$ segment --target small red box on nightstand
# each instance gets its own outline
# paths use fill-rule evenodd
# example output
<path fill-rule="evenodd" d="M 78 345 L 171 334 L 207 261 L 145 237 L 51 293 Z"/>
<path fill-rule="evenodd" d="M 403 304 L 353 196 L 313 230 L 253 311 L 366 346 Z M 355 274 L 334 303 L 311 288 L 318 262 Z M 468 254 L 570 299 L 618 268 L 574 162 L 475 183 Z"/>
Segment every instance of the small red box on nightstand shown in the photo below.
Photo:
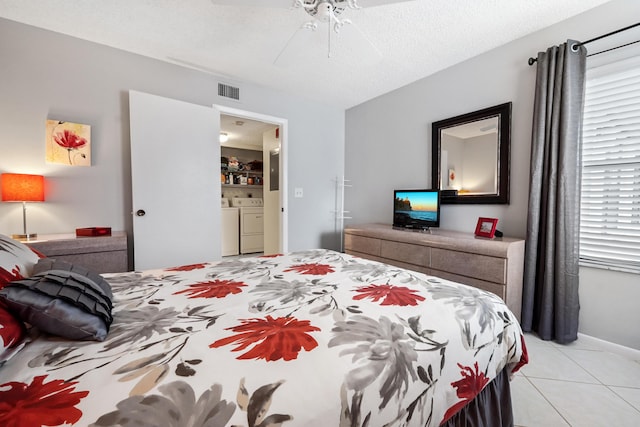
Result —
<path fill-rule="evenodd" d="M 76 228 L 76 237 L 86 237 L 107 236 L 111 236 L 111 227 L 91 227 L 87 228 Z"/>

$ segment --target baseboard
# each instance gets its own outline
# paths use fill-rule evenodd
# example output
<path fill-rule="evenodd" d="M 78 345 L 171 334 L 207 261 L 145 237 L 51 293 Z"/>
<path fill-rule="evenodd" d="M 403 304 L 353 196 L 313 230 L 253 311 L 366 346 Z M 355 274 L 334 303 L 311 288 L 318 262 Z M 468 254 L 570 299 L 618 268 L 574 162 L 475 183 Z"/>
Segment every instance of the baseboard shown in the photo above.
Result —
<path fill-rule="evenodd" d="M 620 355 L 629 358 L 633 360 L 640 361 L 640 350 L 624 346 L 581 333 L 578 333 L 578 336 L 581 342 L 587 343 L 600 348 L 606 351 Z"/>

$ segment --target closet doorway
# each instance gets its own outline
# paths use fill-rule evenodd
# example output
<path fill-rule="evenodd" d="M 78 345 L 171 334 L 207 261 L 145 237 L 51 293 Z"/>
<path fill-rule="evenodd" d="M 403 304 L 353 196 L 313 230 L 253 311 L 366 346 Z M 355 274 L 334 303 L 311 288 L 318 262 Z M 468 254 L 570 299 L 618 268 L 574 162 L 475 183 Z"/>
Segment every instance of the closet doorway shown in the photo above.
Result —
<path fill-rule="evenodd" d="M 287 120 L 280 118 L 217 105 L 213 107 L 220 112 L 220 131 L 221 165 L 226 161 L 234 162 L 225 169 L 223 164 L 221 172 L 221 186 L 221 197 L 233 203 L 233 198 L 246 198 L 263 199 L 263 254 L 275 254 L 288 251 L 287 206 L 287 167 L 286 163 L 287 131 Z M 244 236 L 239 229 L 240 250 L 242 254 L 242 239 L 245 238 L 254 243 L 257 236 Z M 242 216 L 239 225 L 242 229 Z"/>

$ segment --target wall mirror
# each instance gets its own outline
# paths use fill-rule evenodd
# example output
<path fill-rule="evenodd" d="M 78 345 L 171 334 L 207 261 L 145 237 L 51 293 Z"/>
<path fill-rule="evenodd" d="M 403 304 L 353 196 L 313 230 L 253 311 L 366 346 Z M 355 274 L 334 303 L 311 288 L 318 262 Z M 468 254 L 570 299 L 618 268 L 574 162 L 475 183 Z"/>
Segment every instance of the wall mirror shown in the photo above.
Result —
<path fill-rule="evenodd" d="M 509 192 L 511 116 L 511 102 L 495 106 L 432 123 L 432 187 L 441 189 L 441 203 L 446 204 L 509 204 Z"/>

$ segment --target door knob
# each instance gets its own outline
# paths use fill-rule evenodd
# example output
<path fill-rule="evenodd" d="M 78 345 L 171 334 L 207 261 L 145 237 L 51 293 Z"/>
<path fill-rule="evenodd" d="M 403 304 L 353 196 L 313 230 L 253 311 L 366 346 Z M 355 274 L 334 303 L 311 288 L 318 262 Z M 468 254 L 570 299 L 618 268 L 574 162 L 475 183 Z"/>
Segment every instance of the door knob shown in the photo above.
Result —
<path fill-rule="evenodd" d="M 140 217 L 144 216 L 147 213 L 144 210 L 140 209 L 136 211 L 136 215 Z"/>

